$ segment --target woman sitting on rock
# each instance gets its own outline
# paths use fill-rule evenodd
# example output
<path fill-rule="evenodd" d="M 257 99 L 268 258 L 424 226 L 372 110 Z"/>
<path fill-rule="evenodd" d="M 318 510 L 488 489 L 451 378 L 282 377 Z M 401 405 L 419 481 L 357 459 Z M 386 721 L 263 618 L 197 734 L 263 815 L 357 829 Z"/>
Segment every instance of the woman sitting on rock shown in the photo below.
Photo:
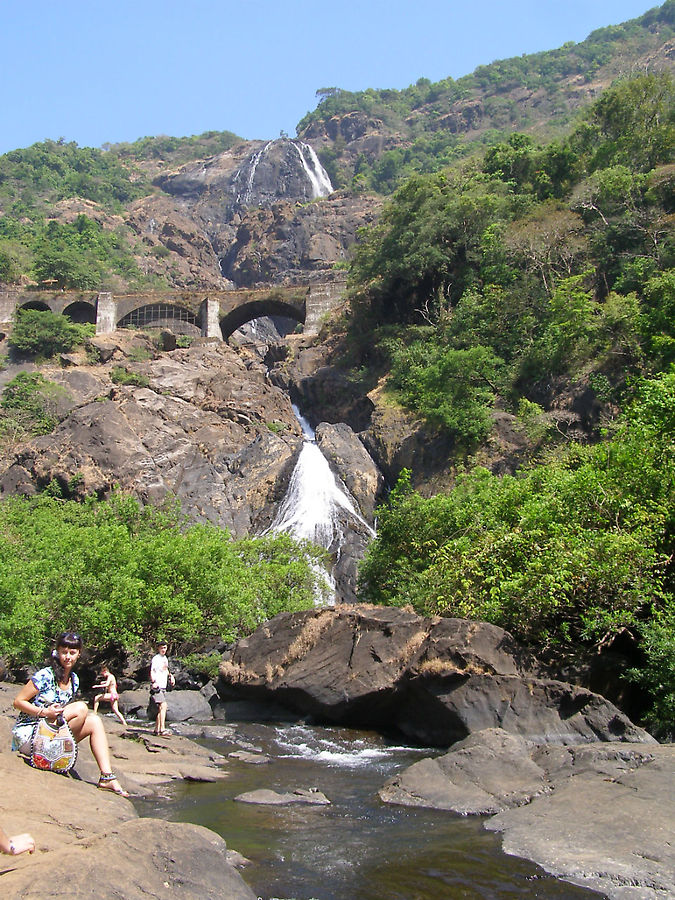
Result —
<path fill-rule="evenodd" d="M 12 731 L 12 749 L 30 757 L 33 728 L 39 718 L 45 718 L 53 723 L 61 715 L 68 724 L 77 743 L 89 737 L 91 751 L 100 771 L 98 787 L 125 797 L 130 796 L 122 787 L 111 769 L 108 743 L 102 720 L 96 714 L 90 714 L 85 702 L 72 700 L 79 687 L 79 679 L 73 670 L 82 650 L 82 638 L 74 632 L 65 632 L 57 638 L 56 649 L 52 652 L 51 665 L 36 672 L 22 688 L 14 701 L 14 707 L 21 712 Z"/>

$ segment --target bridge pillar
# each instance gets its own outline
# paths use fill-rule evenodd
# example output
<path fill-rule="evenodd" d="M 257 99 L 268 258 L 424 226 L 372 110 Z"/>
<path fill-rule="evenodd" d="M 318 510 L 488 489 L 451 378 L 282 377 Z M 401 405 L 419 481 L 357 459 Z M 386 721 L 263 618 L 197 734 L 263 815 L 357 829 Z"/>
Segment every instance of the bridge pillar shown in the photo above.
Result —
<path fill-rule="evenodd" d="M 308 335 L 317 335 L 327 314 L 338 306 L 345 291 L 345 282 L 335 282 L 333 283 L 311 284 L 307 293 L 305 319 L 303 334 Z"/>
<path fill-rule="evenodd" d="M 96 310 L 96 334 L 106 334 L 116 332 L 117 310 L 117 302 L 113 297 L 112 292 L 102 292 L 97 295 Z"/>
<path fill-rule="evenodd" d="M 17 296 L 16 292 L 0 291 L 0 324 L 5 331 L 14 320 L 17 301 Z"/>
<path fill-rule="evenodd" d="M 222 332 L 220 326 L 220 305 L 218 300 L 207 297 L 201 304 L 200 311 L 201 333 L 202 337 L 222 339 Z"/>

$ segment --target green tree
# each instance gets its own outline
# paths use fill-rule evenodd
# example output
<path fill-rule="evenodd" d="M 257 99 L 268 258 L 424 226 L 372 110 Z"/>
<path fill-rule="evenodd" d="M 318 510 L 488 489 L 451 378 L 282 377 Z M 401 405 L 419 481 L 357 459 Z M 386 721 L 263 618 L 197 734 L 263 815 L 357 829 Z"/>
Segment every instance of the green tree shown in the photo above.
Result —
<path fill-rule="evenodd" d="M 77 346 L 85 342 L 91 333 L 91 326 L 85 326 L 72 323 L 67 317 L 47 311 L 27 309 L 19 309 L 16 315 L 16 320 L 8 340 L 10 347 L 18 353 L 33 356 L 49 357 L 61 352 L 69 352 Z"/>
<path fill-rule="evenodd" d="M 313 564 L 323 557 L 319 549 L 299 544 L 286 535 L 234 542 L 225 531 L 210 525 L 186 524 L 174 503 L 161 508 L 142 507 L 132 497 L 116 494 L 108 501 L 67 502 L 44 494 L 32 499 L 13 497 L 0 501 L 0 654 L 20 663 L 39 662 L 54 633 L 76 626 L 89 646 L 103 648 L 111 643 L 131 650 L 160 632 L 170 639 L 198 645 L 199 641 L 217 636 L 228 641 L 247 633 L 280 611 L 310 608 L 319 589 L 319 579 Z"/>

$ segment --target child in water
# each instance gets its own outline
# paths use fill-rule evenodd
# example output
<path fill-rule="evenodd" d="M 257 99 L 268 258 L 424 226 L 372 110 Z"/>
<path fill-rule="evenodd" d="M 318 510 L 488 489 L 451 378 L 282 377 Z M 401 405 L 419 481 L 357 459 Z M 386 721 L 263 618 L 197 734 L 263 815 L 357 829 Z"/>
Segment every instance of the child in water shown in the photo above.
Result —
<path fill-rule="evenodd" d="M 94 685 L 94 690 L 100 690 L 103 692 L 96 695 L 94 699 L 93 712 L 97 713 L 100 701 L 106 701 L 110 703 L 113 712 L 125 728 L 127 724 L 118 706 L 119 694 L 115 677 L 110 671 L 107 665 L 102 665 L 100 671 L 101 683 Z"/>

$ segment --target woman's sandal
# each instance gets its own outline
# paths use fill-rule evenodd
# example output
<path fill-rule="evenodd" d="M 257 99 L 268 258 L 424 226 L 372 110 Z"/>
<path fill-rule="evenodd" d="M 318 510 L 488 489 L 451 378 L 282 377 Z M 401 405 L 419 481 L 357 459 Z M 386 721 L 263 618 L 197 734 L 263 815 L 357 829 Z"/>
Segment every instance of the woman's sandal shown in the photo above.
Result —
<path fill-rule="evenodd" d="M 101 773 L 98 784 L 98 789 L 109 791 L 123 797 L 127 798 L 131 795 L 124 789 L 120 785 L 115 774 L 111 772 L 112 773 Z"/>

